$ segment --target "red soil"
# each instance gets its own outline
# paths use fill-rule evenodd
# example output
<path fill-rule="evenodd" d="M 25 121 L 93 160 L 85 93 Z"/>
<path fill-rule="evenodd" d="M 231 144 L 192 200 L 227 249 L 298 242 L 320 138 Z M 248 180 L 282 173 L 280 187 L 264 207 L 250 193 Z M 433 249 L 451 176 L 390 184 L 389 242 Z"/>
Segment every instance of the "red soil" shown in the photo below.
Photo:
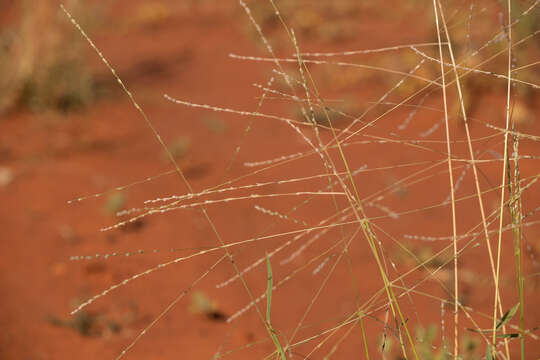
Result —
<path fill-rule="evenodd" d="M 123 93 L 113 89 L 107 97 L 78 112 L 61 115 L 52 112 L 34 113 L 19 110 L 3 117 L 0 122 L 0 166 L 13 172 L 14 180 L 0 189 L 1 273 L 0 359 L 114 359 L 163 309 L 224 255 L 223 249 L 175 264 L 132 282 L 95 301 L 78 315 L 69 315 L 77 305 L 114 284 L 155 265 L 220 244 L 199 207 L 146 217 L 139 223 L 105 233 L 98 230 L 118 221 L 103 210 L 109 194 L 68 205 L 67 201 L 88 194 L 101 193 L 172 169 L 157 139 Z M 239 5 L 222 2 L 183 8 L 170 0 L 154 17 L 136 13 L 143 2 L 118 1 L 111 9 L 107 23 L 92 38 L 128 86 L 167 145 L 189 138 L 186 154 L 177 161 L 195 192 L 252 172 L 243 162 L 265 160 L 309 150 L 303 139 L 281 120 L 257 118 L 247 138 L 242 140 L 245 127 L 252 118 L 186 107 L 166 101 L 162 94 L 189 101 L 255 112 L 262 92 L 251 84 L 268 82 L 273 65 L 230 59 L 229 53 L 266 56 Z M 249 296 L 239 281 L 219 290 L 214 286 L 235 274 L 228 259 L 223 260 L 129 351 L 127 359 L 211 358 L 217 353 L 237 349 L 229 358 L 261 358 L 274 351 L 261 320 L 253 309 L 231 324 L 190 311 L 193 291 L 201 291 L 216 304 L 217 315 L 230 316 L 249 302 Z M 343 320 L 382 287 L 378 268 L 362 234 L 351 243 L 349 264 L 343 258 L 309 313 L 296 341 L 318 334 Z M 424 144 L 435 151 L 425 151 L 411 145 L 377 143 L 343 148 L 353 170 L 366 163 L 369 169 L 392 167 L 359 175 L 356 180 L 362 199 L 430 165 L 424 164 L 401 168 L 394 166 L 411 162 L 444 160 L 445 144 Z M 284 213 L 307 197 L 281 197 L 208 205 L 207 210 L 225 244 L 306 227 L 260 213 L 252 207 L 256 205 Z M 414 268 L 414 261 L 378 228 L 409 246 L 418 257 L 426 248 L 435 252 L 452 243 L 405 240 L 404 234 L 442 236 L 451 234 L 451 214 L 448 205 L 401 216 L 398 221 L 386 217 L 375 222 L 387 259 L 393 259 L 400 274 Z M 300 37 L 302 50 L 332 50 L 380 47 L 432 40 L 430 26 L 414 26 L 415 18 L 378 18 L 366 12 L 355 26 L 360 35 L 335 44 Z M 323 256 L 273 293 L 272 326 L 290 336 L 342 250 L 342 244 L 331 251 L 332 257 L 318 275 L 312 273 L 327 256 Z M 481 328 L 489 328 L 492 322 L 480 314 L 492 315 L 493 287 L 485 242 L 481 236 L 460 257 L 462 299 Z M 347 93 L 352 112 L 358 115 L 402 77 L 388 74 L 363 75 L 364 79 L 339 78 L 341 69 L 328 73 L 321 67 L 312 66 L 324 97 L 335 100 Z M 397 212 L 422 208 L 443 201 L 449 193 L 447 168 L 444 163 L 414 179 L 440 171 L 436 178 L 387 193 L 383 205 Z M 402 107 L 379 120 L 366 134 L 391 139 L 415 139 L 440 119 L 442 114 L 421 110 L 399 138 L 391 135 L 410 113 L 412 108 Z M 495 133 L 481 122 L 504 126 L 504 80 L 489 80 L 502 86 L 476 97 L 471 133 L 475 139 Z M 125 189 L 126 208 L 141 206 L 144 200 L 189 192 L 177 173 Z M 233 186 L 322 174 L 326 172 L 317 156 L 312 155 L 235 182 Z M 399 299 L 412 330 L 418 325 L 441 324 L 441 302 L 417 293 Z M 274 284 L 342 238 L 335 228 L 289 265 L 278 264 L 299 247 L 299 243 L 273 258 Z M 293 237 L 284 236 L 230 248 L 240 270 Z M 502 289 L 504 310 L 517 302 L 511 239 L 508 232 L 503 237 Z M 320 197 L 290 216 L 313 226 L 335 212 L 331 198 Z M 540 310 L 534 303 L 540 293 L 537 274 L 526 279 L 526 328 L 539 326 Z M 458 203 L 458 232 L 462 234 L 481 221 L 476 197 Z M 231 197 L 256 193 L 285 193 L 325 188 L 328 180 L 321 178 L 304 183 L 235 192 Z M 360 358 L 364 350 L 358 325 L 337 349 L 336 358 Z M 371 351 L 375 354 L 387 312 L 384 307 L 365 319 Z M 523 258 L 525 274 L 539 273 L 534 254 L 540 236 L 538 225 L 525 228 L 525 236 L 531 247 Z M 501 161 L 479 165 L 482 189 L 487 190 L 500 183 Z M 160 253 L 97 260 L 69 261 L 72 256 L 131 251 L 161 249 Z M 264 264 L 244 277 L 255 298 L 266 291 L 266 268 Z M 269 99 L 260 112 L 293 117 L 292 107 L 287 102 Z M 416 290 L 449 300 L 436 280 L 426 280 Z M 115 86 L 103 64 L 93 53 L 91 61 L 100 79 Z M 528 211 L 539 205 L 540 193 L 534 186 L 523 199 Z M 412 287 L 427 276 L 426 270 L 416 270 L 398 286 Z M 523 178 L 539 173 L 536 160 L 523 160 L 521 169 Z M 470 170 L 456 196 L 476 194 Z M 345 328 L 309 358 L 322 358 L 345 332 Z M 499 190 L 485 195 L 484 201 L 488 214 L 498 206 Z M 502 149 L 501 137 L 479 143 L 477 150 Z M 528 336 L 526 346 L 531 359 L 540 355 L 540 344 Z M 445 306 L 446 339 L 452 340 L 452 308 Z M 538 155 L 538 143 L 524 140 L 520 153 Z M 452 288 L 452 267 L 445 267 L 436 277 Z M 454 152 L 462 158 L 470 157 L 465 143 L 455 144 Z M 307 355 L 319 339 L 297 347 L 295 353 Z M 423 105 L 442 109 L 439 91 Z M 451 136 L 464 141 L 464 127 L 454 123 Z M 538 135 L 540 127 L 537 122 L 523 126 L 522 132 Z M 229 173 L 224 173 L 238 144 L 243 146 Z M 368 216 L 385 216 L 385 211 L 367 206 Z M 539 109 L 538 96 L 527 104 L 530 114 Z M 344 169 L 336 150 L 330 153 L 340 172 Z M 428 139 L 444 140 L 443 125 Z M 388 106 L 380 106 L 365 119 L 372 120 Z M 472 326 L 462 312 L 460 331 Z M 281 46 L 281 56 L 291 56 L 292 46 Z M 324 143 L 332 138 L 330 131 L 321 129 Z M 397 101 L 410 93 L 390 96 L 387 101 Z M 344 226 L 344 234 L 350 236 L 356 226 Z M 351 283 L 351 271 L 357 280 L 358 294 Z M 512 341 L 512 354 L 518 352 L 518 340 Z M 455 180 L 461 175 L 463 167 L 456 166 Z M 260 310 L 266 312 L 266 300 L 260 301 Z M 388 264 L 390 276 L 396 277 L 396 271 Z M 343 129 L 348 123 L 343 120 L 335 125 Z M 312 141 L 317 142 L 313 133 L 305 130 Z M 338 197 L 340 209 L 347 203 Z M 380 58 L 368 57 L 372 65 Z M 495 250 L 496 235 L 490 238 Z"/>

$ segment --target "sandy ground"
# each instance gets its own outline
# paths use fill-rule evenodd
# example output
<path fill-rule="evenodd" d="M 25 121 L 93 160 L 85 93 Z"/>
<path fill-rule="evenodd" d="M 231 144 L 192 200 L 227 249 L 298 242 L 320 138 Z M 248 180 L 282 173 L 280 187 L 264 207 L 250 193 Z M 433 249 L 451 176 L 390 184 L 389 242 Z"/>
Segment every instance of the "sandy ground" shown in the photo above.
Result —
<path fill-rule="evenodd" d="M 290 340 L 297 325 L 301 325 L 292 342 L 315 338 L 294 348 L 296 358 L 304 358 L 322 341 L 322 347 L 308 356 L 315 360 L 335 351 L 334 358 L 362 358 L 364 351 L 359 322 L 345 326 L 325 341 L 327 335 L 363 304 L 370 311 L 365 323 L 372 356 L 379 357 L 380 339 L 385 336 L 393 354 L 399 349 L 396 327 L 383 293 L 372 299 L 383 287 L 378 268 L 364 235 L 355 236 L 345 256 L 342 248 L 359 227 L 351 223 L 327 229 L 307 250 L 287 264 L 279 265 L 318 232 L 294 240 L 300 229 L 319 226 L 321 221 L 349 205 L 343 196 L 284 195 L 206 204 L 206 211 L 220 238 L 197 206 L 145 217 L 124 227 L 105 232 L 99 230 L 119 221 L 105 209 L 141 207 L 145 200 L 190 192 L 146 123 L 94 53 L 89 53 L 90 65 L 109 91 L 91 106 L 64 114 L 18 110 L 2 116 L 0 123 L 0 167 L 8 179 L 0 186 L 1 308 L 0 359 L 113 359 L 176 298 L 180 301 L 128 352 L 127 359 L 209 359 L 218 354 L 231 358 L 259 359 L 274 351 L 260 316 L 252 309 L 231 323 L 224 321 L 251 301 L 246 286 L 254 298 L 266 292 L 267 270 L 264 263 L 245 275 L 246 287 L 238 281 L 220 289 L 215 287 L 236 273 L 220 244 L 254 240 L 228 248 L 240 270 L 289 241 L 295 241 L 271 259 L 277 289 L 273 291 L 272 326 Z M 302 120 L 292 102 L 270 92 L 261 108 L 257 108 L 263 91 L 252 84 L 265 84 L 275 76 L 274 89 L 288 92 L 272 64 L 230 59 L 229 54 L 268 56 L 238 4 L 218 2 L 183 5 L 170 2 L 116 1 L 92 37 L 136 98 L 169 149 L 195 193 L 232 180 L 225 188 L 326 174 L 324 164 L 288 122 L 279 119 L 221 113 L 174 104 L 164 99 L 163 94 L 187 101 Z M 414 256 L 423 259 L 452 244 L 448 240 L 424 241 L 418 236 L 449 236 L 452 232 L 450 206 L 434 206 L 449 196 L 442 113 L 421 108 L 402 131 L 414 108 L 401 106 L 365 129 L 343 149 L 351 170 L 367 168 L 354 178 L 368 216 L 373 217 L 388 274 L 393 278 L 411 272 L 394 286 L 410 329 L 445 325 L 447 342 L 452 342 L 452 306 L 440 304 L 451 299 L 444 286 L 452 292 L 452 265 L 443 266 L 434 276 L 427 275 L 449 260 L 448 252 L 429 263 L 428 269 L 416 269 Z M 363 69 L 309 65 L 324 98 L 343 111 L 358 115 L 371 106 L 417 63 L 399 51 L 357 58 L 330 59 L 398 69 L 402 75 Z M 325 40 L 321 33 L 298 32 L 302 51 L 365 49 L 433 41 L 428 15 L 421 25 L 414 9 L 399 15 L 367 7 L 342 28 L 325 30 L 330 36 L 348 30 L 339 40 Z M 498 207 L 501 161 L 494 161 L 502 152 L 502 137 L 483 123 L 504 127 L 505 81 L 490 79 L 492 89 L 466 93 L 473 98 L 471 129 L 477 158 L 492 160 L 478 165 L 485 204 L 488 215 Z M 461 302 L 480 328 L 490 328 L 494 293 L 484 237 L 460 241 L 463 253 L 459 256 Z M 533 224 L 524 229 L 527 245 L 524 257 L 526 328 L 539 326 L 540 310 L 533 304 L 540 294 L 537 260 L 539 228 Z M 471 168 L 456 161 L 454 179 L 467 170 L 457 193 L 458 233 L 464 234 L 481 221 Z M 248 188 L 200 198 L 204 201 L 243 196 L 311 192 L 328 187 L 328 178 L 321 176 L 304 181 Z M 501 270 L 501 290 L 505 311 L 517 302 L 511 233 L 505 232 Z M 133 275 L 180 257 L 187 257 L 205 250 L 209 252 L 155 271 L 103 296 L 74 316 L 69 313 L 82 302 Z M 453 118 L 450 129 L 457 158 L 469 159 L 463 123 Z M 478 339 L 478 355 L 486 352 L 480 334 L 465 330 L 475 326 L 461 312 L 460 334 Z M 306 155 L 274 166 L 246 167 L 244 163 L 263 161 L 299 153 Z M 391 103 L 404 99 L 426 83 L 418 82 L 393 93 L 385 101 Z M 538 161 L 524 159 L 520 167 L 523 179 L 538 175 Z M 523 200 L 526 212 L 538 206 L 540 191 L 533 185 Z M 525 118 L 539 112 L 538 89 L 524 104 Z M 528 359 L 540 357 L 540 347 L 534 331 L 527 338 Z M 257 206 L 284 214 L 310 197 L 314 197 L 286 219 L 256 211 Z M 435 90 L 423 106 L 442 110 L 441 92 Z M 295 49 L 275 35 L 279 56 L 290 57 Z M 538 156 L 538 143 L 523 139 L 520 153 Z M 540 131 L 539 122 L 525 120 L 519 130 L 536 136 Z M 372 121 L 393 105 L 377 105 L 363 121 Z M 345 168 L 336 148 L 328 151 L 339 172 Z M 302 123 L 298 126 L 315 145 L 318 141 L 315 132 Z M 335 126 L 343 130 L 352 120 L 335 114 Z M 326 143 L 333 138 L 330 130 L 321 128 L 321 142 Z M 71 204 L 67 201 L 91 194 L 104 194 Z M 274 35 L 282 31 L 278 23 L 267 25 Z M 258 304 L 264 319 L 267 307 L 265 298 Z M 511 341 L 511 352 L 517 355 L 520 343 Z M 110 190 L 131 183 L 120 195 Z M 307 10 L 303 22 L 317 21 Z M 414 254 L 406 254 L 399 246 L 405 244 Z M 337 217 L 331 221 L 347 222 L 355 219 Z M 286 68 L 298 76 L 297 64 Z M 441 331 L 433 342 L 440 349 Z M 245 128 L 253 120 L 250 132 L 244 137 Z M 241 149 L 228 170 L 238 145 Z M 525 221 L 539 220 L 535 213 Z M 298 97 L 306 96 L 298 85 Z M 490 236 L 495 250 L 496 234 Z M 85 255 L 91 259 L 72 260 Z"/>

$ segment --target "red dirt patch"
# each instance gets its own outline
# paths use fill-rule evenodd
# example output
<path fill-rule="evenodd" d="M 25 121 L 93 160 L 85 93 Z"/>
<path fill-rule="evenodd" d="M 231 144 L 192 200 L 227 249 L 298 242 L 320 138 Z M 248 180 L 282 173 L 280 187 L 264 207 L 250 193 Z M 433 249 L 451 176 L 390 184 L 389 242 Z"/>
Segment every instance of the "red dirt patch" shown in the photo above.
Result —
<path fill-rule="evenodd" d="M 109 95 L 87 108 L 66 115 L 17 111 L 3 117 L 0 123 L 0 169 L 7 169 L 10 180 L 0 187 L 3 205 L 0 209 L 2 276 L 0 355 L 1 359 L 113 359 L 177 297 L 190 288 L 195 280 L 212 269 L 195 287 L 205 305 L 193 304 L 191 291 L 128 352 L 128 359 L 210 358 L 219 352 L 235 358 L 264 357 L 274 350 L 261 320 L 253 309 L 231 324 L 221 321 L 249 303 L 249 296 L 239 281 L 218 290 L 214 287 L 236 274 L 228 258 L 211 268 L 225 253 L 219 249 L 167 267 L 112 291 L 75 316 L 68 315 L 80 303 L 139 272 L 176 258 L 219 246 L 217 238 L 198 206 L 146 217 L 127 227 L 106 232 L 98 231 L 119 221 L 104 209 L 140 207 L 145 200 L 189 192 L 175 172 L 123 190 L 124 197 L 114 200 L 108 190 L 173 170 L 162 147 L 124 94 L 113 87 L 114 81 L 96 56 L 89 61 L 109 90 Z M 274 64 L 235 60 L 229 54 L 266 56 L 239 5 L 220 2 L 183 7 L 172 2 L 118 1 L 111 7 L 107 25 L 91 36 L 135 96 L 168 147 L 180 146 L 176 161 L 196 193 L 244 175 L 229 187 L 326 174 L 318 155 L 305 156 L 258 173 L 243 164 L 311 151 L 304 139 L 283 120 L 219 113 L 177 105 L 163 99 L 164 92 L 177 99 L 254 112 L 263 92 L 251 84 L 265 84 L 271 76 L 277 78 L 273 89 L 289 91 L 272 71 Z M 421 236 L 445 236 L 452 235 L 450 205 L 438 206 L 449 194 L 445 146 L 444 135 L 441 92 L 435 91 L 423 101 L 421 94 L 408 103 L 437 109 L 420 109 L 404 130 L 398 128 L 412 116 L 413 107 L 402 106 L 375 122 L 343 149 L 351 171 L 368 166 L 355 177 L 357 189 L 381 242 L 388 275 L 393 279 L 417 266 L 413 256 L 400 250 L 398 240 L 423 261 L 452 242 L 419 240 Z M 318 337 L 293 349 L 300 358 L 308 354 L 329 330 L 346 319 L 383 287 L 379 271 L 363 234 L 353 239 L 347 254 L 332 271 L 343 250 L 342 235 L 347 239 L 360 227 L 350 224 L 332 227 L 289 264 L 279 265 L 317 232 L 308 235 L 271 259 L 275 284 L 295 275 L 273 292 L 272 326 L 289 338 L 329 272 L 333 272 L 294 340 Z M 257 198 L 205 205 L 224 244 L 256 239 L 246 244 L 229 247 L 240 270 L 293 238 L 295 234 L 263 239 L 259 237 L 316 226 L 324 219 L 349 205 L 344 197 L 319 196 L 285 219 L 255 210 L 255 205 L 284 214 L 310 195 Z M 358 24 L 346 25 L 363 36 L 349 36 L 339 42 L 324 41 L 309 31 L 297 34 L 302 50 L 323 52 L 433 41 L 432 27 L 418 24 L 418 9 L 405 10 L 402 17 L 374 8 L 358 13 Z M 404 76 L 402 75 L 309 65 L 325 99 L 341 100 L 335 108 L 359 116 Z M 493 190 L 500 183 L 501 161 L 493 161 L 502 150 L 502 135 L 483 139 L 497 132 L 484 123 L 504 128 L 505 80 L 488 78 L 500 87 L 472 96 L 476 103 L 471 112 L 471 130 L 478 158 L 491 161 L 478 164 L 482 190 Z M 394 287 L 410 327 L 441 325 L 441 299 L 452 301 L 441 285 L 453 289 L 452 262 L 427 281 L 428 269 L 415 270 Z M 481 328 L 490 328 L 494 293 L 485 240 L 481 236 L 466 247 L 459 259 L 461 300 Z M 533 303 L 539 295 L 537 258 L 539 233 L 536 213 L 526 219 L 524 256 L 526 329 L 538 327 L 540 311 Z M 465 170 L 466 162 L 455 161 L 455 181 L 467 170 L 456 197 L 471 197 L 457 203 L 458 234 L 466 233 L 481 221 L 471 169 Z M 326 176 L 303 182 L 279 184 L 202 197 L 205 201 L 240 196 L 316 191 L 329 185 Z M 394 319 L 384 331 L 387 308 L 382 295 L 364 311 L 373 311 L 365 320 L 371 353 L 378 353 L 378 339 L 385 333 L 398 351 Z M 339 343 L 336 358 L 355 358 L 364 352 L 359 324 L 344 328 L 309 359 L 321 358 Z M 505 311 L 517 302 L 512 237 L 505 232 L 501 270 L 501 290 Z M 420 60 L 371 54 L 355 62 L 407 72 Z M 293 104 L 270 93 L 259 112 L 302 120 Z M 406 84 L 373 110 L 363 121 L 372 121 L 425 83 Z M 463 124 L 454 114 L 451 132 L 456 157 L 470 160 Z M 266 268 L 263 264 L 244 277 L 254 297 L 266 293 Z M 523 197 L 524 211 L 535 210 L 540 199 L 536 184 Z M 537 158 L 521 161 L 521 177 L 531 179 L 538 174 Z M 499 189 L 483 195 L 487 214 L 499 207 Z M 538 156 L 538 142 L 523 138 L 519 154 Z M 537 88 L 523 105 L 529 117 L 539 109 Z M 452 307 L 443 309 L 448 343 L 452 341 Z M 539 341 L 528 335 L 526 345 L 530 358 L 540 355 Z M 537 120 L 524 124 L 519 130 L 532 135 L 540 134 Z M 427 264 L 431 271 L 450 260 L 448 252 Z M 465 329 L 473 326 L 462 312 L 459 332 L 481 338 Z M 338 171 L 345 170 L 337 149 L 328 152 Z M 70 205 L 66 202 L 84 194 L 108 193 Z M 293 46 L 278 44 L 279 56 L 291 57 Z M 336 127 L 344 129 L 352 121 L 335 114 Z M 307 137 L 317 145 L 315 131 L 300 125 Z M 330 130 L 320 129 L 323 144 L 333 139 Z M 229 172 L 225 172 L 239 143 L 242 147 Z M 416 286 L 416 292 L 406 296 L 399 288 Z M 511 354 L 519 354 L 518 339 L 511 342 Z M 297 63 L 285 67 L 299 79 Z M 291 10 L 291 21 L 307 23 Z M 253 127 L 244 139 L 244 129 L 253 118 Z M 69 261 L 77 256 L 91 256 L 91 260 Z M 429 68 L 418 76 L 434 78 Z M 283 31 L 277 23 L 268 25 L 275 32 Z M 264 318 L 266 299 L 259 303 Z M 339 342 L 350 327 L 352 335 Z M 306 96 L 299 85 L 297 96 Z M 352 221 L 351 214 L 338 222 Z M 440 331 L 435 343 L 440 350 Z M 490 236 L 495 250 L 496 234 Z"/>

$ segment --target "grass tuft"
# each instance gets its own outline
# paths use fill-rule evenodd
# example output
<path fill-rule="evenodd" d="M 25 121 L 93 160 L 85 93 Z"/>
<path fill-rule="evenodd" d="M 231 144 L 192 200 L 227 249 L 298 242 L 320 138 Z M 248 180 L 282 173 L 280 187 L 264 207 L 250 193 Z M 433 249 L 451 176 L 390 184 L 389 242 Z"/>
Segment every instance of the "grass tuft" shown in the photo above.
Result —
<path fill-rule="evenodd" d="M 526 292 L 525 280 L 535 275 L 534 264 L 526 264 L 524 240 L 539 228 L 538 164 L 538 123 L 523 120 L 535 106 L 520 88 L 537 94 L 540 84 L 524 70 L 537 66 L 537 61 L 517 49 L 532 47 L 538 33 L 529 22 L 539 2 L 517 9 L 508 1 L 503 8 L 435 1 L 423 20 L 421 7 L 414 2 L 403 6 L 326 2 L 240 2 L 239 6 L 265 54 L 245 55 L 231 54 L 228 60 L 268 67 L 263 80 L 250 87 L 258 104 L 250 109 L 194 102 L 184 96 L 163 95 L 171 108 L 206 112 L 200 125 L 216 139 L 235 140 L 228 155 L 225 170 L 213 185 L 197 189 L 198 182 L 190 182 L 178 161 L 189 151 L 190 158 L 197 156 L 188 138 L 178 137 L 168 146 L 152 121 L 110 63 L 71 13 L 61 8 L 114 77 L 167 156 L 172 171 L 115 188 L 120 191 L 175 172 L 186 191 L 173 190 L 118 214 L 126 217 L 102 231 L 113 231 L 149 217 L 195 210 L 213 243 L 174 256 L 116 282 L 75 308 L 74 315 L 121 287 L 178 264 L 206 257 L 219 258 L 167 306 L 117 357 L 122 358 L 187 294 L 193 290 L 192 309 L 225 320 L 226 315 L 196 285 L 211 274 L 222 276 L 214 286 L 235 299 L 239 288 L 247 301 L 231 311 L 226 324 L 241 322 L 262 338 L 225 350 L 221 344 L 215 358 L 240 351 L 260 350 L 266 358 L 352 358 L 381 352 L 382 359 L 476 359 L 478 349 L 486 349 L 485 359 L 525 358 L 540 345 L 525 305 L 538 291 Z M 414 22 L 414 39 L 388 45 L 379 32 L 398 37 L 401 27 L 394 28 L 398 14 Z M 355 32 L 371 35 L 364 46 L 342 50 Z M 106 200 L 111 212 L 118 213 L 124 204 L 112 195 Z M 357 17 L 376 27 L 370 32 L 351 22 Z M 341 25 L 355 29 L 350 36 L 337 36 Z M 229 273 L 215 268 L 228 259 Z M 271 319 L 280 313 L 279 333 Z M 73 203 L 111 193 L 79 197 Z M 237 127 L 227 119 L 244 123 L 236 137 Z M 338 48 L 328 52 L 313 48 L 326 46 Z M 266 284 L 260 281 L 266 264 Z M 285 306 L 278 294 L 287 294 Z M 495 13 L 496 22 L 485 13 Z M 78 261 L 94 257 L 77 256 Z M 357 344 L 361 335 L 363 350 Z"/>

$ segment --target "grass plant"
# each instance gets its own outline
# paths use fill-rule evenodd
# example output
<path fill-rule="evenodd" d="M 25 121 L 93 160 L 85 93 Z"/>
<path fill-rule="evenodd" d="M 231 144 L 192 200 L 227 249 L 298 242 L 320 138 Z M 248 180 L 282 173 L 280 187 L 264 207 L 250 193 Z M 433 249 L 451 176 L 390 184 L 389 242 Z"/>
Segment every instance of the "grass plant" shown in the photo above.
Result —
<path fill-rule="evenodd" d="M 527 132 L 540 129 L 537 123 L 524 128 L 512 117 L 516 101 L 538 110 L 538 80 L 520 76 L 522 70 L 538 67 L 538 29 L 529 19 L 538 17 L 539 0 L 518 8 L 509 0 L 501 6 L 432 1 L 427 18 L 434 32 L 416 42 L 367 49 L 327 52 L 303 52 L 304 39 L 320 36 L 334 40 L 332 27 L 319 15 L 322 8 L 335 15 L 380 10 L 377 6 L 323 3 L 311 6 L 302 0 L 288 6 L 276 1 L 249 3 L 238 1 L 267 56 L 231 54 L 231 59 L 268 64 L 268 77 L 254 87 L 260 101 L 253 111 L 196 103 L 165 94 L 165 101 L 202 111 L 233 115 L 246 121 L 246 126 L 218 184 L 196 191 L 177 162 L 180 150 L 166 144 L 152 121 L 102 52 L 65 7 L 61 9 L 109 70 L 160 145 L 174 170 L 188 192 L 148 200 L 140 207 L 121 211 L 124 219 L 102 230 L 110 232 L 146 217 L 196 208 L 212 233 L 215 245 L 167 260 L 124 279 L 86 300 L 73 310 L 74 315 L 114 291 L 169 266 L 207 256 L 216 260 L 133 338 L 116 359 L 136 351 L 136 344 L 194 288 L 228 261 L 233 272 L 217 288 L 236 286 L 244 292 L 249 301 L 227 316 L 229 324 L 254 311 L 249 327 L 263 329 L 267 337 L 240 348 L 220 349 L 214 358 L 231 358 L 260 345 L 266 352 L 265 359 L 316 359 L 345 358 L 351 354 L 368 359 L 379 353 L 383 359 L 527 359 L 540 349 L 534 317 L 527 315 L 537 290 L 525 281 L 539 271 L 526 263 L 525 241 L 537 242 L 539 169 L 538 135 Z M 363 103 L 359 114 L 335 107 L 332 99 L 342 100 L 347 94 L 326 92 L 319 84 L 319 75 L 328 80 L 329 72 L 338 74 L 343 69 L 373 73 L 380 79 L 369 98 L 356 100 Z M 286 128 L 303 143 L 297 152 L 283 153 L 277 145 L 272 158 L 262 158 L 244 148 L 254 126 L 264 120 Z M 248 238 L 234 240 L 224 235 L 213 215 L 215 210 L 226 214 L 228 208 L 249 207 L 257 216 L 266 217 L 270 225 Z M 481 105 L 486 93 L 473 93 L 477 82 L 496 83 L 497 105 Z M 293 117 L 263 110 L 265 105 L 275 99 L 293 104 L 299 116 Z M 499 21 L 486 30 L 474 31 L 475 20 L 489 22 L 486 14 L 495 8 Z M 504 114 L 498 119 L 485 118 L 482 106 L 499 106 Z M 243 158 L 244 172 L 232 175 L 233 164 Z M 490 296 L 488 305 L 473 297 L 465 300 L 468 293 Z M 221 122 L 207 125 L 209 131 L 224 132 Z M 115 188 L 119 191 L 154 179 L 150 178 Z M 309 290 L 291 289 L 296 284 L 310 284 Z M 406 60 L 393 68 L 387 58 Z M 419 13 L 419 4 L 402 10 Z M 301 175 L 290 175 L 296 166 L 303 171 Z M 287 290 L 293 292 L 286 305 Z M 335 284 L 338 277 L 347 282 Z M 269 39 L 267 33 L 280 35 Z"/>

